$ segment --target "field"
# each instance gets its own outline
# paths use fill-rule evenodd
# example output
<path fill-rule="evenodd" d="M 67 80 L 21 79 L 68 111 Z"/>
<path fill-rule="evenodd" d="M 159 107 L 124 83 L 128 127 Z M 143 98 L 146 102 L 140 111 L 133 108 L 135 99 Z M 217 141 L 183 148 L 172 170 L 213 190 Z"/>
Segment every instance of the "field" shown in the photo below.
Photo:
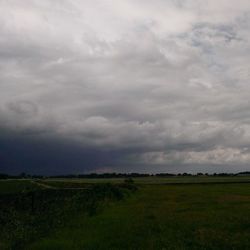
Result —
<path fill-rule="evenodd" d="M 15 231 L 19 227 L 25 231 L 24 236 L 17 233 L 15 237 L 20 236 L 19 242 L 2 232 L 2 236 L 6 236 L 4 241 L 0 236 L 0 248 L 11 249 L 137 249 L 250 249 L 250 177 L 245 177 L 147 177 L 143 178 L 134 178 L 135 184 L 125 183 L 123 179 L 51 179 L 39 181 L 29 180 L 22 180 L 0 181 L 1 202 L 7 202 L 6 197 L 15 197 L 22 196 L 23 201 L 25 196 L 28 206 L 21 209 L 14 207 L 16 217 L 19 211 L 23 217 L 25 209 L 29 210 L 33 213 L 32 218 L 35 223 L 27 228 L 20 224 L 16 226 Z M 35 211 L 32 212 L 31 197 L 26 195 L 33 193 L 38 197 L 39 202 L 35 199 Z M 19 223 L 28 223 L 25 219 L 19 219 Z M 35 224 L 41 222 L 42 230 Z M 37 215 L 45 220 L 37 220 Z M 33 233 L 33 237 L 25 235 Z M 60 218 L 61 222 L 53 221 Z M 38 231 L 35 235 L 34 230 Z M 10 206 L 14 205 L 10 202 Z"/>

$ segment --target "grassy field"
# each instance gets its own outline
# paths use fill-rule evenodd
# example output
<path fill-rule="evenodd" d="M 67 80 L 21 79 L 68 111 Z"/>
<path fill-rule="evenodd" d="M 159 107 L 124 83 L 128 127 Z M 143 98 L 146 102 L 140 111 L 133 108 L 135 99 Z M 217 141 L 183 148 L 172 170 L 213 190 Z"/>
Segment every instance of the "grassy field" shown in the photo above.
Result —
<path fill-rule="evenodd" d="M 100 211 L 90 216 L 80 209 L 65 218 L 64 223 L 58 227 L 54 227 L 45 234 L 33 239 L 26 244 L 24 249 L 94 249 L 221 249 L 250 249 L 250 180 L 246 177 L 190 177 L 162 178 L 150 177 L 134 179 L 139 189 L 123 199 L 112 199 L 104 205 Z M 103 180 L 59 180 L 54 179 L 41 181 L 47 185 L 57 189 L 52 192 L 61 192 L 73 188 L 70 192 L 78 192 L 80 187 L 88 188 Z M 116 180 L 107 180 L 117 185 L 125 180 Z M 0 183 L 0 188 L 7 184 Z M 27 186 L 35 184 L 27 182 Z"/>
<path fill-rule="evenodd" d="M 0 195 L 5 194 L 10 194 L 19 193 L 23 192 L 27 190 L 36 189 L 37 187 L 38 186 L 34 183 L 30 181 L 24 180 L 1 180 L 0 183 Z"/>
<path fill-rule="evenodd" d="M 149 177 L 143 177 L 133 178 L 135 184 L 182 184 L 189 183 L 193 184 L 198 183 L 250 183 L 250 176 L 233 176 L 225 177 L 215 176 L 217 177 L 209 176 L 190 176 L 182 177 L 184 176 L 164 177 L 151 176 Z M 61 186 L 65 185 L 69 185 L 69 183 L 74 183 L 75 185 L 79 185 L 99 183 L 122 183 L 124 180 L 124 178 L 108 178 L 104 179 L 100 178 L 87 179 L 89 178 L 83 179 L 76 179 L 78 178 L 72 179 L 56 179 L 50 178 L 52 179 L 47 179 L 43 181 L 47 183 L 53 185 Z"/>

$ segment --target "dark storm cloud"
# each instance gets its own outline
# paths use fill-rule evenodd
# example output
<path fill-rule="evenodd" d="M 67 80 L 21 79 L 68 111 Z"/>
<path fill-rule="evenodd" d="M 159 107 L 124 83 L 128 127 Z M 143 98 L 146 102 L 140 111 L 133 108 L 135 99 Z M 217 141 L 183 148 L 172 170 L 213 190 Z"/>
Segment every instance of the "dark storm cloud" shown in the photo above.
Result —
<path fill-rule="evenodd" d="M 68 174 L 73 173 L 78 174 L 96 171 L 100 171 L 105 170 L 104 165 L 112 166 L 114 162 L 127 152 L 106 151 L 94 148 L 87 148 L 67 140 L 62 140 L 58 138 L 46 138 L 29 133 L 24 132 L 20 134 L 11 133 L 11 136 L 6 130 L 5 133 L 0 135 L 0 146 L 1 150 L 0 155 L 1 159 L 0 172 L 7 172 L 11 174 L 20 174 L 21 171 L 33 174 L 53 175 L 60 174 Z"/>
<path fill-rule="evenodd" d="M 111 171 L 165 171 L 176 169 L 183 171 L 193 165 L 193 172 L 199 166 L 223 166 L 235 171 L 242 167 L 246 168 L 250 158 L 249 81 L 250 77 L 249 57 L 250 49 L 250 6 L 248 1 L 242 0 L 232 3 L 225 0 L 211 1 L 205 5 L 202 0 L 173 1 L 105 1 L 48 1 L 13 1 L 0 1 L 0 126 L 2 133 L 8 134 L 1 138 L 1 152 L 2 171 L 27 169 L 27 171 L 56 172 Z M 44 145 L 45 151 L 40 151 L 39 144 Z M 11 153 L 9 158 L 6 150 Z"/>

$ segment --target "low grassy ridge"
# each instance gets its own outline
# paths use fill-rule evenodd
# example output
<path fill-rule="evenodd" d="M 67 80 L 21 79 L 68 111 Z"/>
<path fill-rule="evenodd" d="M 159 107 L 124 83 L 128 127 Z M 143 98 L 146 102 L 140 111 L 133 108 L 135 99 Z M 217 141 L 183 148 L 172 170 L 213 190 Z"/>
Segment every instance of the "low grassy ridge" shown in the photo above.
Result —
<path fill-rule="evenodd" d="M 250 187 L 249 178 L 245 177 L 186 177 L 166 178 L 151 177 L 134 179 L 138 190 L 133 192 L 134 184 L 122 184 L 125 180 L 110 180 L 114 184 L 99 184 L 97 190 L 93 191 L 94 196 L 99 205 L 94 209 L 95 213 L 89 213 L 86 205 L 88 200 L 86 194 L 81 197 L 80 192 L 86 192 L 91 185 L 96 186 L 102 180 L 82 180 L 78 179 L 62 180 L 43 180 L 41 183 L 55 188 L 39 191 L 47 197 L 64 197 L 61 201 L 52 202 L 49 212 L 55 218 L 62 218 L 62 222 L 54 225 L 51 229 L 43 233 L 41 232 L 25 243 L 24 249 L 94 249 L 183 249 L 250 249 Z M 99 195 L 105 192 L 105 186 L 115 190 L 111 195 Z M 42 184 L 37 187 L 43 188 Z M 117 196 L 119 192 L 122 197 Z M 50 195 L 46 194 L 49 190 Z"/>
<path fill-rule="evenodd" d="M 26 249 L 31 242 L 36 241 L 40 238 L 45 236 L 51 231 L 62 228 L 78 214 L 83 218 L 94 216 L 98 213 L 111 202 L 117 201 L 123 199 L 136 189 L 132 184 L 124 183 L 118 185 L 110 184 L 94 184 L 83 189 L 67 188 L 54 188 L 40 181 L 26 180 L 19 181 L 15 180 L 1 182 L 1 186 L 3 191 L 0 195 L 0 249 Z M 8 193 L 6 187 L 11 187 Z"/>
<path fill-rule="evenodd" d="M 188 183 L 186 184 L 207 183 L 250 183 L 250 176 L 229 176 L 225 177 L 217 176 L 216 177 L 210 176 L 185 176 L 187 177 L 180 176 L 166 177 L 150 176 L 148 177 L 143 177 L 133 178 L 134 182 L 139 185 L 142 184 L 183 184 Z M 122 183 L 124 180 L 124 178 L 74 178 L 70 179 L 64 178 L 66 179 L 49 178 L 51 179 L 46 179 L 41 181 L 49 185 L 53 185 L 58 187 L 73 186 L 78 187 L 90 184 L 103 183 Z"/>
<path fill-rule="evenodd" d="M 25 180 L 0 180 L 0 195 L 5 194 L 11 194 L 11 193 L 15 194 L 23 192 L 26 190 L 31 189 L 36 189 L 37 187 L 37 185 L 33 182 Z"/>

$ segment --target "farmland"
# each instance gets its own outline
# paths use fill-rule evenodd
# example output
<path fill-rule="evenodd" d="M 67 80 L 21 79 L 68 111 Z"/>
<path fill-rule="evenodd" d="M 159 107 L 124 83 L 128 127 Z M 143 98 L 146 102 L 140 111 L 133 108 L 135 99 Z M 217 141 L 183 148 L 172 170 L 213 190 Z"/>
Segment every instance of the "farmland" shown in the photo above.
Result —
<path fill-rule="evenodd" d="M 169 178 L 157 177 L 134 178 L 134 184 L 125 183 L 123 179 L 59 179 L 31 180 L 5 180 L 0 182 L 1 209 L 1 213 L 7 214 L 12 225 L 6 222 L 6 216 L 1 216 L 1 221 L 8 230 L 1 230 L 1 245 L 3 249 L 115 249 L 250 249 L 250 177 L 202 177 L 173 177 Z M 32 194 L 35 195 L 35 200 L 32 208 Z"/>

